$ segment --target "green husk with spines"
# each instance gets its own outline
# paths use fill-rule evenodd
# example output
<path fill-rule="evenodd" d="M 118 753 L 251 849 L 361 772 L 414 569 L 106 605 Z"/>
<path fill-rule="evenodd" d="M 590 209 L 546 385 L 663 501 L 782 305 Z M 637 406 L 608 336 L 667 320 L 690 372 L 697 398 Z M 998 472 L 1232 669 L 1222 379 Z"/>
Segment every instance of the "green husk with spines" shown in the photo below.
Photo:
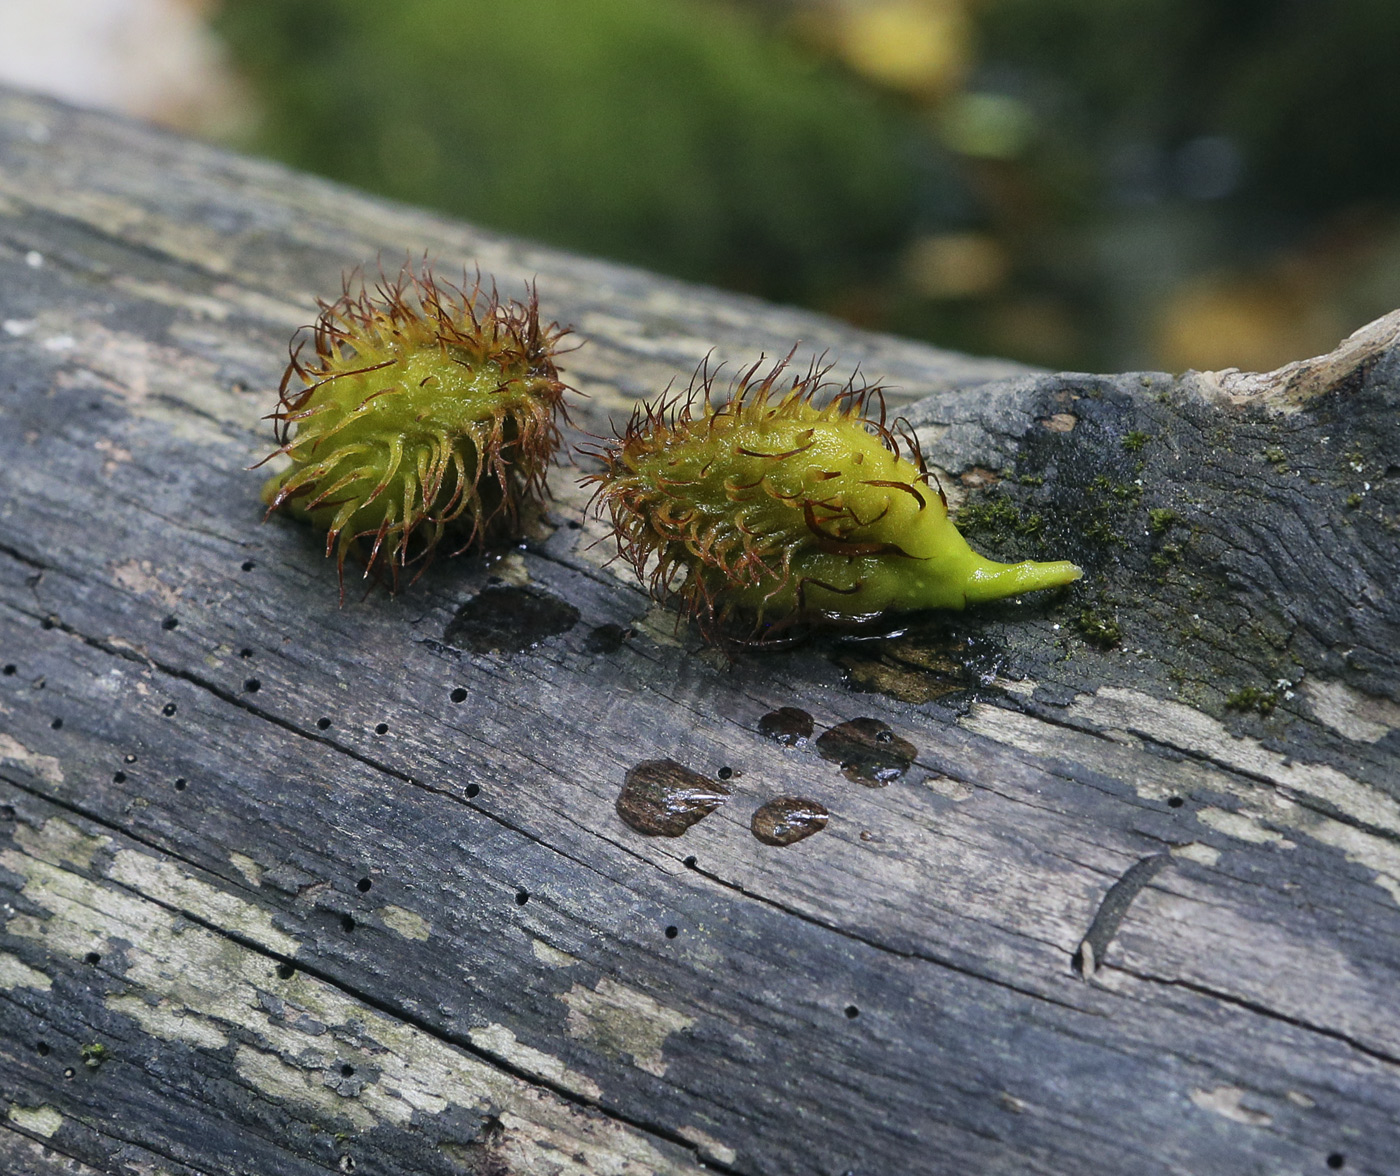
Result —
<path fill-rule="evenodd" d="M 414 563 L 425 566 L 444 539 L 451 536 L 454 553 L 483 542 L 493 531 L 513 527 L 523 500 L 543 494 L 546 469 L 561 437 L 556 421 L 566 392 L 555 363 L 557 342 L 567 332 L 555 324 L 542 327 L 533 289 L 524 302 L 503 300 L 479 281 L 459 286 L 437 280 L 426 264 L 417 271 L 406 265 L 395 280 L 382 278 L 373 292 L 347 279 L 341 298 L 325 304 L 308 337 L 295 338 L 273 419 L 281 454 L 291 458 L 291 466 L 268 479 L 261 492 L 270 514 L 282 507 L 327 532 L 326 555 L 335 555 L 342 580 L 345 560 L 353 555 L 396 587 L 401 570 Z"/>
<path fill-rule="evenodd" d="M 739 377 L 728 399 L 716 402 L 713 376 L 703 368 L 687 393 L 638 408 L 624 435 L 597 452 L 605 468 L 595 476 L 595 504 L 610 516 L 620 553 L 659 600 L 674 596 L 712 641 L 745 629 L 753 639 L 769 639 L 796 622 L 862 623 L 889 611 L 961 607 L 1073 582 L 1083 573 L 1071 562 L 999 564 L 974 552 L 948 518 L 946 497 L 925 466 L 916 441 L 905 427 L 887 425 L 880 389 L 848 383 L 826 404 L 816 403 L 827 370 L 815 366 L 780 388 L 789 361 L 783 359 L 760 377 L 761 361 Z"/>

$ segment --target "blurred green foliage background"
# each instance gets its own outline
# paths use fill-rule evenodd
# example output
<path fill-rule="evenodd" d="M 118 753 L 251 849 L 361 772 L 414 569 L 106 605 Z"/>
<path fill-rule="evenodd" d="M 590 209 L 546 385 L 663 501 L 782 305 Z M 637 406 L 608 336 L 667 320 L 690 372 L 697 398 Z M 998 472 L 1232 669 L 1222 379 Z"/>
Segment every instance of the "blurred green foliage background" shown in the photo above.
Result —
<path fill-rule="evenodd" d="M 1385 0 L 406 0 L 226 0 L 215 21 L 255 99 L 258 120 L 244 144 L 314 171 L 521 236 L 807 306 L 950 346 L 1072 368 L 1271 366 L 1320 351 L 1400 299 L 1400 2 Z"/>

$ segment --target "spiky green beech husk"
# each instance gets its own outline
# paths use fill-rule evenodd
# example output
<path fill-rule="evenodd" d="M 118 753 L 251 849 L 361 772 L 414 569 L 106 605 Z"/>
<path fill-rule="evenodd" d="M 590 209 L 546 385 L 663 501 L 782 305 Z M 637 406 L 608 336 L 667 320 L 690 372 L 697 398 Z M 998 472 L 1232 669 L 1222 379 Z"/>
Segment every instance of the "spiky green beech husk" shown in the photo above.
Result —
<path fill-rule="evenodd" d="M 347 280 L 341 298 L 325 304 L 309 335 L 313 356 L 304 356 L 307 335 L 294 338 L 274 420 L 279 449 L 293 464 L 267 481 L 261 493 L 270 513 L 283 507 L 327 532 L 326 555 L 335 554 L 342 579 L 346 557 L 355 554 L 397 588 L 400 571 L 414 561 L 425 565 L 449 534 L 455 553 L 482 542 L 493 529 L 513 526 L 523 499 L 543 494 L 546 469 L 561 437 L 556 421 L 566 387 L 558 378 L 555 347 L 566 331 L 554 323 L 542 328 L 533 288 L 524 302 L 502 300 L 479 280 L 459 287 L 436 279 L 426 264 L 417 271 L 406 265 L 395 280 L 382 278 L 373 291 Z"/>
<path fill-rule="evenodd" d="M 1082 571 L 1069 562 L 1001 564 L 973 552 L 948 517 L 946 497 L 926 470 L 913 435 L 887 426 L 880 390 L 848 383 L 825 405 L 815 403 L 826 371 L 815 367 L 778 388 L 788 364 L 784 359 L 760 377 L 760 363 L 741 375 L 727 400 L 715 403 L 713 376 L 703 368 L 686 393 L 638 408 L 622 437 L 603 447 L 594 500 L 611 518 L 620 554 L 659 600 L 676 595 L 708 639 L 720 639 L 741 624 L 757 639 L 770 638 L 795 621 L 861 622 L 892 610 L 962 607 L 1074 581 Z"/>

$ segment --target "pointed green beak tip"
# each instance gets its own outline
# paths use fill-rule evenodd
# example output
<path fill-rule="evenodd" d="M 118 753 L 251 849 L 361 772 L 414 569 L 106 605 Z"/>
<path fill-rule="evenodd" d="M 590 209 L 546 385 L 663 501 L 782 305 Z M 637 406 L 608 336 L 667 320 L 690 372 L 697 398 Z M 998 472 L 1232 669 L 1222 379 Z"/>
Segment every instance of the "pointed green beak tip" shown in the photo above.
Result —
<path fill-rule="evenodd" d="M 971 573 L 966 590 L 967 603 L 981 603 L 1005 598 L 1027 592 L 1066 585 L 1082 577 L 1082 568 L 1067 561 L 1044 562 L 1024 561 L 1016 564 L 990 564 Z"/>

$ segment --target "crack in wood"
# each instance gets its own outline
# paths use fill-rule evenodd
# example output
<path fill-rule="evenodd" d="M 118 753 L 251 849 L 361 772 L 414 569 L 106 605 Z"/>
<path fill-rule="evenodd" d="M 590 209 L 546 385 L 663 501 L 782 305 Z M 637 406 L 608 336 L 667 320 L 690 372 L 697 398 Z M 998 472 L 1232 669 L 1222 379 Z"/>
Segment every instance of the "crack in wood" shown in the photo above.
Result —
<path fill-rule="evenodd" d="M 690 865 L 690 870 L 725 889 L 819 928 L 875 950 L 898 958 L 931 965 L 1014 993 L 1018 995 L 1081 1013 L 1086 1012 L 1079 1005 L 1060 1000 L 1045 992 L 1039 992 L 926 953 L 900 949 L 815 917 L 797 908 L 756 892 L 703 869 L 697 865 Z"/>
<path fill-rule="evenodd" d="M 37 559 L 22 552 L 7 543 L 0 543 L 0 553 L 5 555 L 41 573 L 54 570 L 51 566 Z"/>
<path fill-rule="evenodd" d="M 1366 1044 L 1347 1034 L 1282 1012 L 1251 1000 L 1182 978 L 1156 976 L 1119 963 L 1104 966 L 1147 983 L 1185 990 L 1288 1025 L 1295 1028 L 1320 1035 L 1341 1043 L 1374 1060 L 1400 1068 L 1400 1057 Z"/>

